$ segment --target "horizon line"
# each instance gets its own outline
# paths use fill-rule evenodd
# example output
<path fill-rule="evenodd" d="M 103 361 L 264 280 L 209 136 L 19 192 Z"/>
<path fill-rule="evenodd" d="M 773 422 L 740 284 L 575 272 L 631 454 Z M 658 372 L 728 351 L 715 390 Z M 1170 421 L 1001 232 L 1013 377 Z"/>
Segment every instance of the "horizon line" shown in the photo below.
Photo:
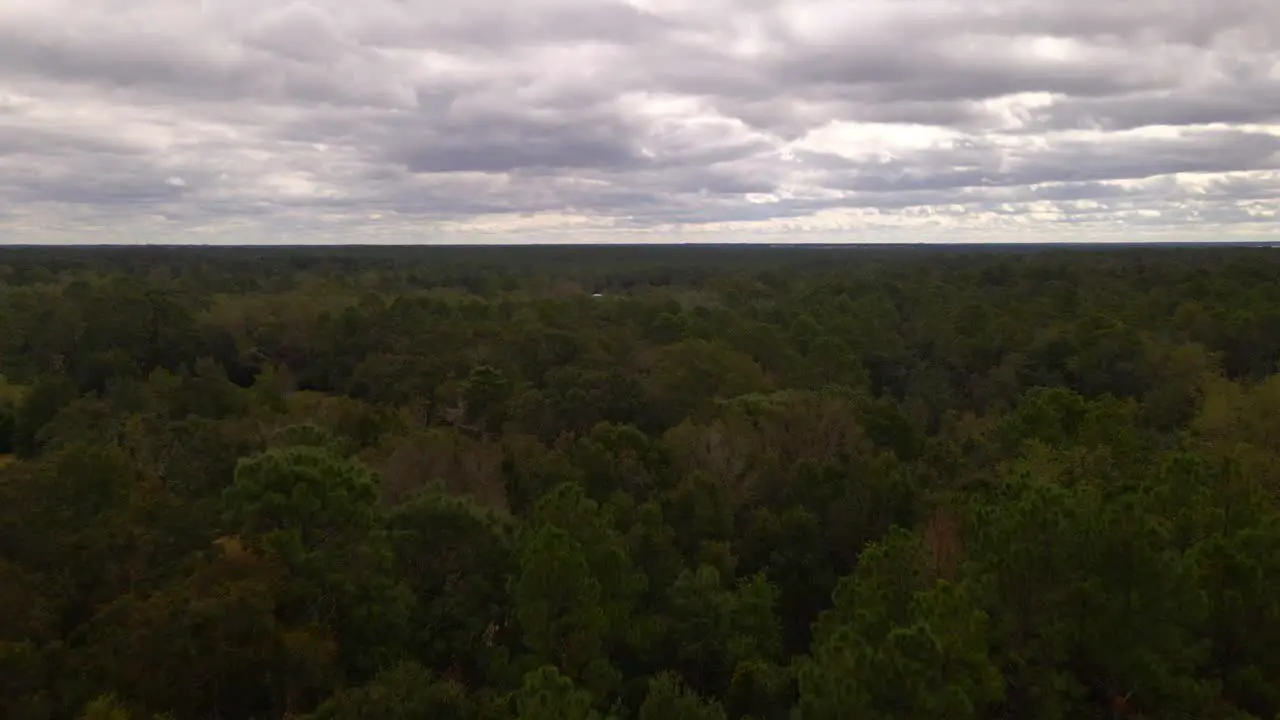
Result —
<path fill-rule="evenodd" d="M 191 248 L 256 249 L 266 248 L 291 249 L 427 248 L 643 248 L 649 247 L 724 248 L 878 248 L 1019 247 L 1141 247 L 1145 246 L 1248 247 L 1280 248 L 1280 238 L 1273 240 L 1178 240 L 1172 239 L 1150 240 L 1050 240 L 1028 241 L 821 241 L 811 240 L 781 241 L 617 241 L 554 241 L 532 242 L 494 241 L 468 242 L 255 242 L 251 243 L 139 242 L 64 243 L 60 242 L 0 242 L 0 252 L 6 249 L 134 249 L 153 248 L 174 249 Z"/>

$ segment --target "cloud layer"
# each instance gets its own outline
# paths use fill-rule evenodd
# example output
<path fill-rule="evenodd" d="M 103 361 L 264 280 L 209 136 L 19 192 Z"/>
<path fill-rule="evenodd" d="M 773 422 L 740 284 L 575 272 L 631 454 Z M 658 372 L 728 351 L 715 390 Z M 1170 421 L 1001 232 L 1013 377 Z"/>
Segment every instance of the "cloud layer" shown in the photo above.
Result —
<path fill-rule="evenodd" d="M 1262 239 L 1280 231 L 1280 11 L 1271 0 L 694 0 L 395 0 L 262 2 L 239 0 L 0 0 L 0 242 L 419 242 L 673 240 L 963 240 Z"/>

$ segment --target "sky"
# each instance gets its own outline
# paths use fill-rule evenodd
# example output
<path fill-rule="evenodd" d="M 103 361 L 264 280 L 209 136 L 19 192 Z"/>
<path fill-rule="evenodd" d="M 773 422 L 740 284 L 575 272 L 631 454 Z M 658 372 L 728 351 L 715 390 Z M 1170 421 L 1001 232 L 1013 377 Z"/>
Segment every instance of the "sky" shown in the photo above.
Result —
<path fill-rule="evenodd" d="M 0 243 L 115 243 L 868 242 L 1280 240 L 1280 4 L 1272 0 L 214 0 L 0 0 Z"/>

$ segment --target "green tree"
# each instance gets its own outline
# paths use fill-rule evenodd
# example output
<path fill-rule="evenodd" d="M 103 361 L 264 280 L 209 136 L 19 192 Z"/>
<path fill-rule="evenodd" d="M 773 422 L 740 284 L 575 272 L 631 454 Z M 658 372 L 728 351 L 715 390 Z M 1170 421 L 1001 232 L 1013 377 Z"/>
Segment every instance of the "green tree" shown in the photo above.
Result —
<path fill-rule="evenodd" d="M 422 666 L 407 660 L 378 673 L 370 682 L 358 687 L 340 691 L 320 705 L 310 716 L 310 720 L 363 720 L 367 718 L 378 718 L 388 720 L 418 720 L 424 718 L 444 720 L 472 720 L 478 717 L 479 710 L 462 685 L 456 682 L 441 679 Z"/>
<path fill-rule="evenodd" d="M 499 432 L 507 416 L 507 404 L 513 393 L 512 383 L 503 372 L 489 365 L 481 365 L 472 369 L 462 384 L 462 395 L 465 405 L 465 416 L 468 422 L 493 432 Z"/>
<path fill-rule="evenodd" d="M 834 595 L 834 608 L 823 616 L 815 630 L 813 658 L 801 661 L 798 673 L 800 698 L 796 713 L 798 718 L 982 718 L 1003 696 L 1001 674 L 989 654 L 987 617 L 965 586 L 930 580 L 925 569 L 925 550 L 918 540 L 899 531 L 865 551 L 857 573 L 842 580 Z"/>
<path fill-rule="evenodd" d="M 647 578 L 634 567 L 623 538 L 613 526 L 612 518 L 577 485 L 564 482 L 541 499 L 533 513 L 532 524 L 525 529 L 519 543 L 518 568 L 511 580 L 512 601 L 526 644 L 541 662 L 557 664 L 568 675 L 600 695 L 614 688 L 619 674 L 610 657 L 610 649 L 644 643 L 642 638 L 628 637 L 636 629 L 630 622 Z"/>
<path fill-rule="evenodd" d="M 591 693 L 576 688 L 572 680 L 560 674 L 554 666 L 543 666 L 526 674 L 523 684 L 515 696 L 516 720 L 601 720 L 601 715 L 594 708 L 594 701 Z"/>
<path fill-rule="evenodd" d="M 512 604 L 503 581 L 515 568 L 513 524 L 509 518 L 482 509 L 466 500 L 428 491 L 391 510 L 390 529 L 399 570 L 416 599 L 410 633 L 418 656 L 435 668 L 462 672 L 464 678 L 479 682 L 492 664 Z"/>
<path fill-rule="evenodd" d="M 44 443 L 40 432 L 57 414 L 62 408 L 73 401 L 78 395 L 75 386 L 64 375 L 45 375 L 40 378 L 26 390 L 18 407 L 14 423 L 13 441 L 17 454 L 24 457 L 34 456 L 41 448 Z"/>
<path fill-rule="evenodd" d="M 678 677 L 670 673 L 662 673 L 649 681 L 649 692 L 639 710 L 639 720 L 669 720 L 673 718 L 692 720 L 726 720 L 725 710 L 717 702 L 700 697 L 685 687 Z"/>
<path fill-rule="evenodd" d="M 363 676 L 395 656 L 403 644 L 412 597 L 394 575 L 394 558 L 378 503 L 375 476 L 358 462 L 340 458 L 324 448 L 295 446 L 273 449 L 242 460 L 236 468 L 234 484 L 223 495 L 229 524 L 247 543 L 282 563 L 291 573 L 289 600 L 283 604 L 287 615 L 315 623 L 333 625 L 348 669 Z"/>

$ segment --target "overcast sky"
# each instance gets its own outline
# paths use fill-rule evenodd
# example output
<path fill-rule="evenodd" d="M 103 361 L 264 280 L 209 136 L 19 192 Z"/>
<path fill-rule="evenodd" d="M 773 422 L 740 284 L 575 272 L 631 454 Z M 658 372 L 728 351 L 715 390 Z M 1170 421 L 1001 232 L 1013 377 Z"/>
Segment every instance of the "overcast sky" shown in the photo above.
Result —
<path fill-rule="evenodd" d="M 1280 236 L 1280 1 L 1267 0 L 253 0 L 0 0 L 0 242 L 236 242 L 753 241 L 1269 239 Z"/>

